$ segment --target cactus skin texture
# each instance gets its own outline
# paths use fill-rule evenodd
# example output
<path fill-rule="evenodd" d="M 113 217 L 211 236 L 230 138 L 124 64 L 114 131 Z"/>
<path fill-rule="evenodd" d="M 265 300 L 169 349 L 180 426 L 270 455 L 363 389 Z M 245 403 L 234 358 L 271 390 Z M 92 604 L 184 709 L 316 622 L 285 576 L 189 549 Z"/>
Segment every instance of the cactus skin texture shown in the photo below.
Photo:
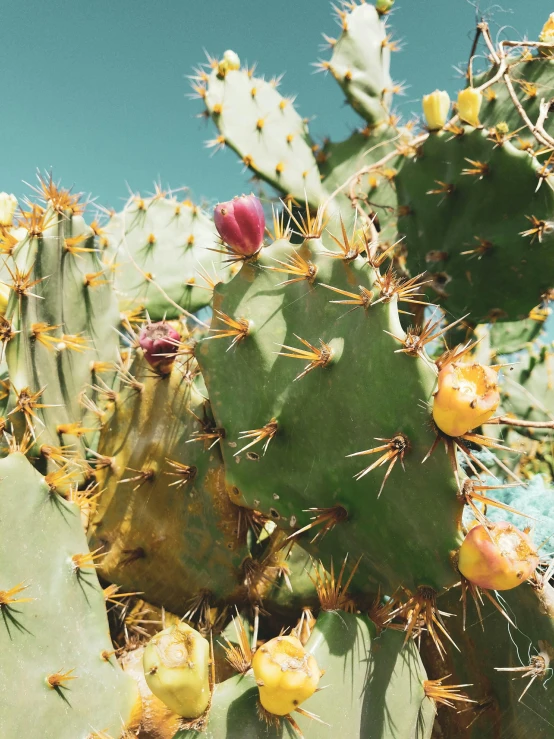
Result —
<path fill-rule="evenodd" d="M 0 723 L 4 736 L 55 739 L 86 738 L 92 730 L 109 732 L 118 737 L 140 717 L 140 702 L 134 681 L 119 669 L 109 637 L 104 598 L 95 570 L 95 556 L 89 552 L 81 525 L 78 507 L 60 498 L 21 453 L 15 452 L 0 461 L 0 491 L 3 511 L 0 520 L 0 560 L 3 564 L 0 579 L 0 642 L 4 665 L 0 679 Z M 32 547 L 27 541 L 32 535 Z"/>
<path fill-rule="evenodd" d="M 146 308 L 151 319 L 158 320 L 178 318 L 181 313 L 174 303 L 191 312 L 195 312 L 209 303 L 210 295 L 208 278 L 215 281 L 226 278 L 229 270 L 223 265 L 217 233 L 211 219 L 203 210 L 188 199 L 180 201 L 173 195 L 160 192 L 152 197 L 131 196 L 122 212 L 112 215 L 104 230 L 111 254 L 117 264 L 115 286 L 122 293 L 127 308 Z"/>
<path fill-rule="evenodd" d="M 541 296 L 549 287 L 554 268 L 554 254 L 551 235 L 532 231 L 535 218 L 538 224 L 549 220 L 554 209 L 554 193 L 550 187 L 539 187 L 541 164 L 508 141 L 497 147 L 485 131 L 467 128 L 458 136 L 443 132 L 431 135 L 422 145 L 417 157 L 406 159 L 396 178 L 399 205 L 404 214 L 399 218 L 398 230 L 404 236 L 408 253 L 408 267 L 415 273 L 427 269 L 431 280 L 427 288 L 430 298 L 458 317 L 470 311 L 470 321 L 478 323 L 493 319 L 514 320 L 523 318 L 541 302 Z"/>
<path fill-rule="evenodd" d="M 328 557 L 339 549 L 357 558 L 364 553 L 358 572 L 392 593 L 400 584 L 414 590 L 423 582 L 438 589 L 455 581 L 447 553 L 457 548 L 457 520 L 462 510 L 456 498 L 454 476 L 445 456 L 437 454 L 427 460 L 423 477 L 420 463 L 435 440 L 425 412 L 417 400 L 430 401 L 437 375 L 421 358 L 395 352 L 400 345 L 387 331 L 401 339 L 404 335 L 398 319 L 397 298 L 353 310 L 329 302 L 342 296 L 326 288 L 324 284 L 360 295 L 359 285 L 379 299 L 378 277 L 360 255 L 349 262 L 329 257 L 319 241 L 311 239 L 295 252 L 318 268 L 315 280 L 283 285 L 283 273 L 272 270 L 293 257 L 296 247 L 281 240 L 264 249 L 255 265 L 246 264 L 230 283 L 216 287 L 215 308 L 228 316 L 251 322 L 248 334 L 228 352 L 229 339 L 201 342 L 197 352 L 218 426 L 226 429 L 222 449 L 233 501 L 260 510 L 289 532 L 309 524 L 311 513 L 302 511 L 316 504 L 322 510 L 342 505 L 349 517 L 317 544 Z M 375 470 L 356 481 L 353 476 L 385 453 L 354 460 L 346 456 L 382 445 L 399 434 L 400 447 L 405 434 L 410 448 L 394 466 L 379 498 L 385 469 Z M 280 345 L 303 347 L 296 335 L 318 346 L 320 338 L 335 352 L 328 366 L 315 366 L 305 377 L 295 380 L 309 362 L 277 355 Z M 255 457 L 241 454 L 241 433 L 263 427 L 274 417 L 278 427 L 264 454 L 260 444 L 249 449 Z M 421 527 L 416 512 L 405 515 L 426 493 L 433 486 L 433 519 Z M 404 544 L 391 550 L 387 545 L 393 533 Z M 390 403 L 402 404 L 402 423 Z M 385 562 L 378 552 L 388 550 Z M 216 314 L 213 326 L 221 325 Z M 337 410 L 348 405 L 348 413 Z"/>
<path fill-rule="evenodd" d="M 151 603 L 162 605 L 176 613 L 187 611 L 193 598 L 202 593 L 215 603 L 229 599 L 240 591 L 241 564 L 248 553 L 244 540 L 244 531 L 238 536 L 238 510 L 229 499 L 218 445 L 208 449 L 215 439 L 194 441 L 193 434 L 203 432 L 201 422 L 209 423 L 209 408 L 181 360 L 176 360 L 170 374 L 162 376 L 154 373 L 139 352 L 129 370 L 130 376 L 137 378 L 138 386 L 122 385 L 101 434 L 97 454 L 112 457 L 112 463 L 97 470 L 99 486 L 104 489 L 92 527 L 91 548 L 102 547 L 106 554 L 99 569 L 103 577 L 129 590 L 140 590 Z"/>
<path fill-rule="evenodd" d="M 350 12 L 338 11 L 343 31 L 333 47 L 333 52 L 328 68 L 341 87 L 353 109 L 367 121 L 370 126 L 387 119 L 393 96 L 393 83 L 389 73 L 390 59 L 390 48 L 387 42 L 386 28 L 375 8 L 370 4 L 360 4 Z"/>
<path fill-rule="evenodd" d="M 113 328 L 118 323 L 118 310 L 109 266 L 102 261 L 100 237 L 85 223 L 79 198 L 56 186 L 51 179 L 41 178 L 39 182 L 45 203 L 44 207 L 38 203 L 27 205 L 30 210 L 19 213 L 19 227 L 3 237 L 11 242 L 11 250 L 2 269 L 2 278 L 12 291 L 5 315 L 13 334 L 5 345 L 11 388 L 9 411 L 15 427 L 31 430 L 33 424 L 42 431 L 35 451 L 41 457 L 41 445 L 59 446 L 73 443 L 81 456 L 85 456 L 82 430 L 90 420 L 80 402 L 81 394 L 87 384 L 94 384 L 103 366 L 116 358 L 118 341 Z"/>

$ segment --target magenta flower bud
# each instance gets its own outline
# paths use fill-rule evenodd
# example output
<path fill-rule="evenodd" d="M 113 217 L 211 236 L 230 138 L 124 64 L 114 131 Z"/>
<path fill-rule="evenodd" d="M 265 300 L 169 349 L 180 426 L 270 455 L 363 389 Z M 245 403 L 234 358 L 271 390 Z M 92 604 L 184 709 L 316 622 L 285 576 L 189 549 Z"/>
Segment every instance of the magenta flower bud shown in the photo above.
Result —
<path fill-rule="evenodd" d="M 180 334 L 165 321 L 154 323 L 147 323 L 141 330 L 139 336 L 139 344 L 143 351 L 145 358 L 151 366 L 163 374 L 169 373 L 175 358 L 180 340 Z"/>
<path fill-rule="evenodd" d="M 243 256 L 252 256 L 262 247 L 265 229 L 265 218 L 263 208 L 259 199 L 252 195 L 243 195 L 225 203 L 220 203 L 215 206 L 214 219 L 215 225 L 223 241 L 236 253 Z"/>

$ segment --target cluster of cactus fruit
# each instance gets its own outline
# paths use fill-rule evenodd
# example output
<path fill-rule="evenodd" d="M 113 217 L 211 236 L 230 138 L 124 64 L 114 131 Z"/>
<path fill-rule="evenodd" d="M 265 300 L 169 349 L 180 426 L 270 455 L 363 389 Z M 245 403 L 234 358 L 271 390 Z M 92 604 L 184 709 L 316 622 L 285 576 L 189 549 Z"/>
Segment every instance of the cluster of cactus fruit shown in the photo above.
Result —
<path fill-rule="evenodd" d="M 444 90 L 423 97 L 423 120 L 401 124 L 390 105 L 401 87 L 389 77 L 389 56 L 397 48 L 387 25 L 393 0 L 342 4 L 337 11 L 341 31 L 320 69 L 331 73 L 364 123 L 345 142 L 316 145 L 290 99 L 229 51 L 195 72 L 192 87 L 218 132 L 209 147 L 231 147 L 255 176 L 277 190 L 271 227 L 266 228 L 267 209 L 256 195 L 242 195 L 208 213 L 175 191 L 131 196 L 123 210 L 87 223 L 81 198 L 41 175 L 35 198 L 19 205 L 13 195 L 0 194 L 0 303 L 2 456 L 0 463 L 0 642 L 5 667 L 0 676 L 0 724 L 7 739 L 163 739 L 279 737 L 389 739 L 553 737 L 554 727 L 554 591 L 547 529 L 554 499 L 554 350 L 548 319 L 554 292 L 554 127 L 549 117 L 554 76 L 554 15 L 537 40 L 493 43 L 486 22 L 478 25 L 474 51 L 482 44 L 489 69 L 469 69 L 454 108 Z M 529 505 L 530 488 L 539 481 L 542 493 Z"/>

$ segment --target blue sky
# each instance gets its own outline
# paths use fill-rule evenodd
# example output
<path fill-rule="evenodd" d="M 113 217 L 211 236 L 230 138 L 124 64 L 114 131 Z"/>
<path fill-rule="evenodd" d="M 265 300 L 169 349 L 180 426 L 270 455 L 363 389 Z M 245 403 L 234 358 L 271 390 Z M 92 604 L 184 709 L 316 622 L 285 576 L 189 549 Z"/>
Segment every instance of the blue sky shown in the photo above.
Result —
<path fill-rule="evenodd" d="M 21 195 L 28 191 L 21 181 L 34 181 L 36 168 L 49 169 L 67 186 L 90 193 L 106 206 L 119 207 L 127 193 L 126 181 L 133 190 L 151 191 L 154 179 L 172 187 L 189 186 L 194 197 L 221 201 L 248 188 L 247 180 L 231 151 L 210 157 L 203 143 L 214 134 L 196 115 L 202 106 L 186 97 L 188 86 L 186 76 L 204 57 L 204 49 L 216 56 L 231 47 L 245 60 L 258 63 L 258 70 L 269 77 L 285 71 L 281 92 L 297 95 L 297 105 L 302 115 L 313 119 L 310 130 L 317 136 L 344 139 L 358 119 L 343 102 L 341 91 L 332 79 L 313 72 L 311 65 L 320 55 L 321 33 L 333 34 L 337 30 L 329 4 L 323 0 L 234 0 L 155 0 L 29 0 L 4 4 L 2 11 L 2 112 L 0 116 L 2 155 L 0 188 Z M 404 115 L 419 111 L 421 94 L 439 87 L 455 92 L 460 84 L 453 66 L 467 59 L 474 26 L 475 8 L 465 0 L 398 0 L 390 25 L 404 42 L 404 51 L 393 56 L 392 78 L 410 84 L 405 97 L 397 100 Z M 503 0 L 512 11 L 494 10 L 491 25 L 495 33 L 506 24 L 508 37 L 537 36 L 553 5 L 547 0 Z"/>

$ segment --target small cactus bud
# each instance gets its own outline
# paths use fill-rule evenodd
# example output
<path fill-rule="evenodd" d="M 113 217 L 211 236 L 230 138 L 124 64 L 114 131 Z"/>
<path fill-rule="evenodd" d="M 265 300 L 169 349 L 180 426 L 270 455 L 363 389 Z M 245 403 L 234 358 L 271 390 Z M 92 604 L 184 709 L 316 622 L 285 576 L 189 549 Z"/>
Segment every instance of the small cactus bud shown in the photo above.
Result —
<path fill-rule="evenodd" d="M 422 103 L 423 110 L 427 126 L 430 131 L 442 129 L 446 122 L 450 106 L 450 99 L 447 91 L 435 90 L 434 92 L 423 96 Z"/>
<path fill-rule="evenodd" d="M 383 15 L 389 12 L 394 4 L 394 0 L 376 0 L 375 6 L 378 13 Z"/>
<path fill-rule="evenodd" d="M 539 36 L 539 41 L 543 43 L 554 44 L 554 13 L 552 13 L 544 25 L 542 30 Z"/>
<path fill-rule="evenodd" d="M 259 199 L 252 194 L 247 196 L 243 195 L 225 203 L 220 203 L 215 207 L 214 216 L 215 225 L 223 241 L 234 251 L 243 256 L 250 256 L 256 253 L 262 246 L 265 228 L 265 218 L 262 205 Z"/>
<path fill-rule="evenodd" d="M 539 558 L 528 536 L 509 523 L 501 522 L 488 525 L 476 525 L 467 534 L 459 551 L 458 568 L 462 575 L 472 583 L 482 588 L 494 590 L 504 590 L 513 589 L 528 579 L 539 564 Z"/>
<path fill-rule="evenodd" d="M 184 718 L 196 718 L 204 713 L 210 701 L 209 671 L 210 657 L 209 642 L 196 631 L 184 623 L 180 622 L 156 634 L 144 648 L 143 665 L 146 682 L 152 693 L 173 711 Z"/>
<path fill-rule="evenodd" d="M 12 194 L 9 194 L 5 192 L 0 192 L 0 228 L 2 227 L 7 228 L 13 226 L 13 217 L 18 204 L 16 197 Z"/>
<path fill-rule="evenodd" d="M 234 51 L 230 50 L 226 50 L 224 53 L 223 58 L 219 61 L 217 69 L 218 75 L 222 78 L 226 77 L 227 72 L 240 69 L 240 59 Z"/>
<path fill-rule="evenodd" d="M 225 51 L 223 56 L 223 60 L 227 65 L 228 70 L 239 70 L 241 65 L 240 59 L 238 55 L 234 51 L 229 49 Z"/>
<path fill-rule="evenodd" d="M 155 323 L 147 323 L 141 330 L 139 336 L 139 343 L 144 353 L 145 358 L 151 366 L 157 370 L 162 374 L 166 374 L 170 372 L 177 350 L 177 345 L 180 340 L 180 335 L 169 323 L 162 321 Z"/>
<path fill-rule="evenodd" d="M 321 672 L 313 656 L 305 650 L 298 638 L 291 636 L 280 636 L 269 641 L 256 651 L 251 665 L 259 688 L 259 696 L 262 707 L 270 713 L 280 716 L 288 715 L 315 692 L 321 676 Z"/>
<path fill-rule="evenodd" d="M 474 88 L 469 87 L 462 90 L 458 93 L 457 110 L 460 119 L 465 122 L 474 127 L 478 127 L 480 123 L 478 118 L 482 100 L 482 94 Z"/>
<path fill-rule="evenodd" d="M 435 395 L 433 405 L 433 418 L 439 429 L 449 436 L 460 436 L 484 423 L 492 417 L 501 400 L 497 382 L 498 374 L 496 370 L 480 364 L 468 364 L 450 363 L 440 370 L 438 377 L 438 389 Z"/>

